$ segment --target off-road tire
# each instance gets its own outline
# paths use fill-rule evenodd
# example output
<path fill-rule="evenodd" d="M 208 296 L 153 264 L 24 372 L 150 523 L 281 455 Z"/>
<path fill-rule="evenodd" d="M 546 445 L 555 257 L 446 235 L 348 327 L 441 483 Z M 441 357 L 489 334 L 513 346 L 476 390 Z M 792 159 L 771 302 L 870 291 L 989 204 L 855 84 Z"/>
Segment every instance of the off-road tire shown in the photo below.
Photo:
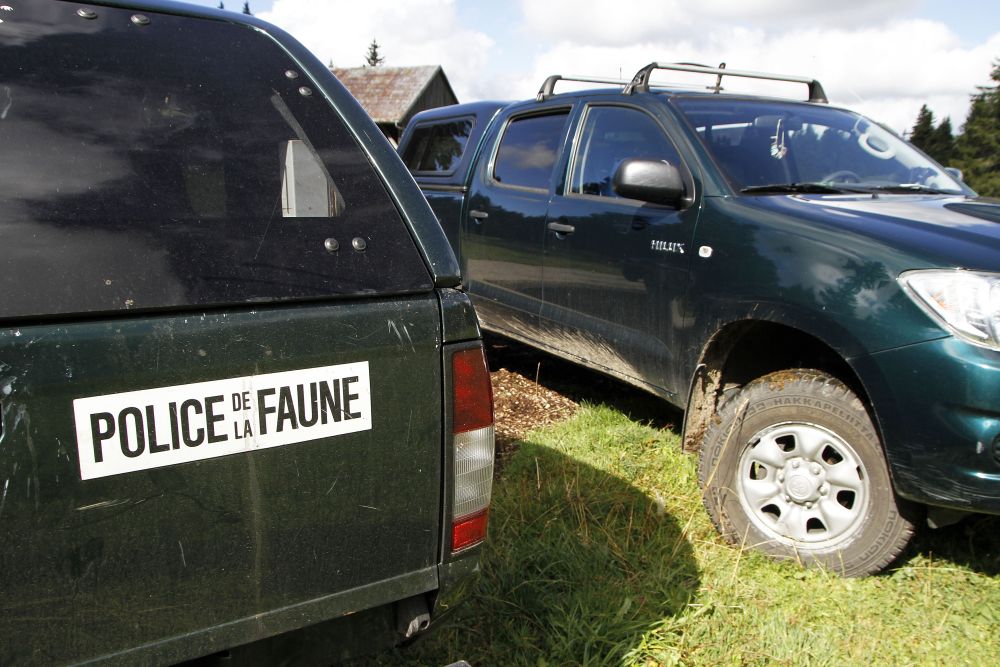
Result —
<path fill-rule="evenodd" d="M 706 434 L 701 450 L 698 470 L 705 506 L 721 536 L 734 545 L 757 549 L 775 558 L 794 559 L 807 566 L 819 565 L 847 576 L 861 576 L 881 571 L 903 551 L 914 533 L 914 507 L 895 496 L 879 438 L 864 405 L 848 387 L 834 377 L 816 370 L 796 369 L 768 374 L 752 382 L 727 397 Z"/>

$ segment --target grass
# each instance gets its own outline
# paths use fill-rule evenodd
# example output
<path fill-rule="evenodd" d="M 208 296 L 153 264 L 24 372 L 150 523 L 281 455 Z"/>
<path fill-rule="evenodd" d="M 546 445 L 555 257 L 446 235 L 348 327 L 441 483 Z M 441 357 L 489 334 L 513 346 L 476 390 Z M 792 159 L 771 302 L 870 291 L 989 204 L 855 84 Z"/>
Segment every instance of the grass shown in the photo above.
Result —
<path fill-rule="evenodd" d="M 1000 665 L 1000 519 L 982 518 L 920 536 L 902 560 L 884 575 L 847 581 L 829 573 L 776 562 L 726 544 L 717 537 L 701 505 L 693 456 L 681 453 L 676 433 L 636 423 L 611 407 L 586 405 L 573 420 L 532 433 L 520 446 L 494 490 L 489 542 L 483 557 L 483 574 L 476 593 L 456 615 L 420 643 L 384 658 L 385 664 L 442 665 L 463 658 L 476 667 L 500 665 L 913 665 Z"/>

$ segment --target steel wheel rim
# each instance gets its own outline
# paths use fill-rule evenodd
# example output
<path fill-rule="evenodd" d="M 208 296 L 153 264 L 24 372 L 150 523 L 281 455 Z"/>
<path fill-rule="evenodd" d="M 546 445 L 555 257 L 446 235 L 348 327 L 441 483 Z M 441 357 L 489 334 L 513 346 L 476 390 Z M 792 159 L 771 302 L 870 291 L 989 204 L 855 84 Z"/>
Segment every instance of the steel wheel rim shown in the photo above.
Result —
<path fill-rule="evenodd" d="M 755 434 L 741 453 L 737 471 L 736 487 L 741 505 L 752 524 L 767 537 L 780 543 L 818 550 L 848 541 L 860 528 L 868 517 L 870 492 L 868 475 L 855 449 L 836 433 L 818 425 L 802 422 L 787 422 L 768 427 Z"/>

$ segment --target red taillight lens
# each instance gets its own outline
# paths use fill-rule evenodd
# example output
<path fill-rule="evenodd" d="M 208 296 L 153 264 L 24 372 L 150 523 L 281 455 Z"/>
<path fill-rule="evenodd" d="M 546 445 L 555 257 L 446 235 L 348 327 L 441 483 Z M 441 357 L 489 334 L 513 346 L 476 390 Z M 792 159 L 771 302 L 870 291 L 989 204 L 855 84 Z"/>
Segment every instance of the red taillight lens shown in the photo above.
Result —
<path fill-rule="evenodd" d="M 452 534 L 452 552 L 456 552 L 479 543 L 486 539 L 488 520 L 488 508 L 474 515 L 462 518 L 454 523 Z"/>
<path fill-rule="evenodd" d="M 451 553 L 469 548 L 483 541 L 486 536 L 493 475 L 494 443 L 492 388 L 483 348 L 475 347 L 454 352 L 452 358 L 452 404 L 453 458 L 452 467 L 454 478 L 451 512 L 452 520 Z"/>
<path fill-rule="evenodd" d="M 453 378 L 453 433 L 460 433 L 493 425 L 493 414 L 492 391 L 489 374 L 484 353 L 482 348 L 472 348 L 455 352 L 452 358 Z"/>

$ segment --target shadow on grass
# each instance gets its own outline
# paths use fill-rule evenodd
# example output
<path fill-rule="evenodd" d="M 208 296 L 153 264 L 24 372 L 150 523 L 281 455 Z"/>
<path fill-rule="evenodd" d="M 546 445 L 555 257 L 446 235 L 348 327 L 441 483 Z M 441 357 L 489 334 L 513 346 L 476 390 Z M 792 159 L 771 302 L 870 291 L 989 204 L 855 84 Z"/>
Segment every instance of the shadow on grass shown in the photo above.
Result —
<path fill-rule="evenodd" d="M 916 556 L 924 557 L 932 564 L 943 565 L 949 563 L 967 568 L 976 572 L 990 576 L 1000 576 L 1000 516 L 972 515 L 954 525 L 935 530 L 923 527 L 898 566 L 905 566 L 909 560 Z"/>
<path fill-rule="evenodd" d="M 461 658 L 475 665 L 615 665 L 640 644 L 644 633 L 682 613 L 698 588 L 699 577 L 692 550 L 675 518 L 663 513 L 649 496 L 620 478 L 545 445 L 523 441 L 496 489 L 492 505 L 489 539 L 482 558 L 483 574 L 476 592 L 447 624 L 422 642 L 394 656 L 402 664 L 441 665 Z"/>

